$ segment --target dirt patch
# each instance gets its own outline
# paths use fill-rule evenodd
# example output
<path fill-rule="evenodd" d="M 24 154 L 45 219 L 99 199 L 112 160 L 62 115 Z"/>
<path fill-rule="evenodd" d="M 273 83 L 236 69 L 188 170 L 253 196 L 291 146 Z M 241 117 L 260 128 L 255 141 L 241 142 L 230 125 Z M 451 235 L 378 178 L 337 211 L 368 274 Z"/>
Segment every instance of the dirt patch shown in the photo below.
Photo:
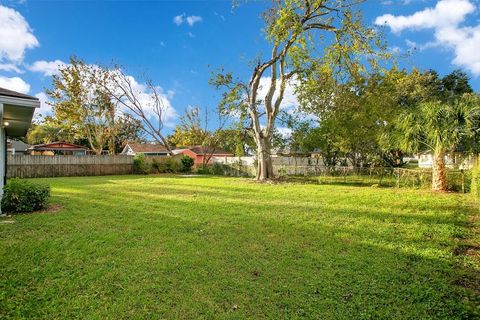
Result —
<path fill-rule="evenodd" d="M 59 212 L 59 211 L 64 207 L 58 204 L 54 204 L 45 209 L 37 211 L 24 213 L 19 213 L 6 215 L 3 217 L 12 217 L 16 215 L 20 215 L 39 214 L 51 214 Z M 1 222 L 3 223 L 9 223 L 8 220 L 4 221 Z M 14 223 L 14 221 L 10 222 L 10 223 Z"/>
<path fill-rule="evenodd" d="M 48 207 L 49 208 L 39 211 L 33 212 L 34 215 L 36 213 L 41 214 L 45 214 L 56 213 L 62 209 L 64 207 L 58 204 L 55 204 Z"/>

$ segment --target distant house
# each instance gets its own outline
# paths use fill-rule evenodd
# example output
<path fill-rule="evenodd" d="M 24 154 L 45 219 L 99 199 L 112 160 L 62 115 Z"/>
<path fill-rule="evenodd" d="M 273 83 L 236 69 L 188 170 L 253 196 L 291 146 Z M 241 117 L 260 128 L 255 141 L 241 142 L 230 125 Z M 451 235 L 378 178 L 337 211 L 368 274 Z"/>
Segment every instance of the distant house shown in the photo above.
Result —
<path fill-rule="evenodd" d="M 7 139 L 7 153 L 13 155 L 23 155 L 27 153 L 27 150 L 32 146 L 21 141 L 13 139 Z"/>
<path fill-rule="evenodd" d="M 469 169 L 474 165 L 474 160 L 472 156 L 459 152 L 453 152 L 455 153 L 445 154 L 445 164 L 448 168 L 455 169 L 453 168 L 465 169 Z M 418 155 L 418 167 L 423 168 L 432 168 L 434 158 L 432 153 L 428 152 L 425 152 Z"/>
<path fill-rule="evenodd" d="M 82 155 L 86 155 L 89 149 L 86 147 L 66 142 L 54 142 L 52 143 L 35 145 L 29 148 L 28 150 L 31 155 L 44 155 L 48 156 L 61 155 L 73 155 L 77 156 Z"/>
<path fill-rule="evenodd" d="M 201 165 L 205 162 L 209 162 L 205 164 L 213 164 L 213 158 L 220 157 L 233 157 L 234 155 L 230 153 L 218 148 L 198 146 L 194 146 L 188 148 L 172 150 L 174 154 L 181 154 L 186 155 L 194 159 L 194 165 L 197 166 Z"/>
<path fill-rule="evenodd" d="M 140 153 L 149 156 L 165 156 L 169 155 L 168 149 L 163 145 L 159 144 L 147 143 L 127 143 L 123 150 L 122 150 L 121 154 L 128 155 L 135 155 Z"/>

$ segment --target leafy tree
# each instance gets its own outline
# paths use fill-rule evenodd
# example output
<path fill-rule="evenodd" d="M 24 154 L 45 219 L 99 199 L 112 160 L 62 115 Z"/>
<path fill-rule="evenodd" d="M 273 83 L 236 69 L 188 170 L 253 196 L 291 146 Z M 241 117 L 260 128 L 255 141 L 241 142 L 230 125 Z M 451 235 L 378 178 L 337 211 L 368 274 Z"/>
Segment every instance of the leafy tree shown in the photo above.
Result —
<path fill-rule="evenodd" d="M 144 143 L 146 142 L 145 135 L 141 122 L 137 119 L 128 114 L 121 114 L 117 115 L 115 125 L 116 126 L 114 140 L 114 147 L 115 153 L 120 153 L 124 147 L 127 142 L 133 142 Z"/>
<path fill-rule="evenodd" d="M 203 147 L 205 154 L 203 158 L 203 164 L 204 168 L 210 161 L 214 153 L 221 148 L 222 140 L 224 136 L 222 133 L 222 128 L 224 123 L 220 115 L 215 129 L 209 129 L 208 115 L 210 115 L 206 109 L 202 119 L 201 109 L 197 107 L 193 107 L 185 111 L 187 112 L 180 118 L 180 125 L 177 126 L 173 134 L 170 138 L 170 142 L 178 147 L 199 146 Z"/>
<path fill-rule="evenodd" d="M 33 123 L 28 132 L 26 139 L 27 143 L 34 145 L 39 144 L 49 143 L 57 141 L 69 141 L 77 143 L 78 137 L 77 133 L 69 126 L 67 124 L 63 124 L 56 121 L 51 117 L 46 117 L 39 121 Z"/>
<path fill-rule="evenodd" d="M 279 0 L 273 2 L 272 7 L 264 13 L 266 37 L 272 46 L 271 54 L 268 58 L 260 59 L 253 69 L 250 81 L 246 82 L 236 79 L 231 73 L 219 72 L 210 81 L 216 87 L 225 89 L 220 107 L 221 111 L 227 114 L 233 114 L 250 120 L 250 128 L 255 142 L 258 161 L 257 180 L 273 179 L 273 170 L 271 158 L 272 139 L 287 85 L 292 85 L 296 82 L 304 82 L 316 74 L 339 77 L 350 75 L 356 76 L 365 71 L 363 64 L 365 56 L 373 57 L 377 53 L 373 48 L 381 46 L 376 30 L 363 27 L 361 13 L 358 5 L 361 0 Z M 266 83 L 266 94 L 261 96 L 262 82 Z M 372 58 L 370 62 L 374 68 L 375 64 Z"/>
<path fill-rule="evenodd" d="M 334 167 L 337 165 L 341 164 L 341 161 L 344 156 L 343 152 L 340 150 L 338 140 L 337 141 L 338 136 L 334 129 L 328 126 L 333 123 L 329 121 L 322 121 L 320 125 L 313 127 L 308 123 L 302 123 L 298 125 L 292 135 L 291 142 L 291 147 L 296 150 L 303 152 L 318 152 L 321 154 L 323 163 L 326 167 Z"/>
<path fill-rule="evenodd" d="M 441 79 L 442 92 L 444 96 L 444 99 L 453 99 L 466 93 L 473 93 L 473 90 L 469 82 L 469 79 L 466 73 L 460 70 L 456 70 Z"/>
<path fill-rule="evenodd" d="M 101 154 L 107 141 L 113 139 L 115 132 L 114 119 L 116 112 L 116 108 L 105 91 L 98 85 L 97 68 L 87 64 L 78 58 L 72 57 L 70 60 L 70 64 L 59 68 L 59 74 L 52 77 L 52 89 L 46 90 L 52 102 L 54 117 L 57 122 L 64 124 L 68 126 L 79 135 L 86 138 L 91 149 L 97 154 Z"/>

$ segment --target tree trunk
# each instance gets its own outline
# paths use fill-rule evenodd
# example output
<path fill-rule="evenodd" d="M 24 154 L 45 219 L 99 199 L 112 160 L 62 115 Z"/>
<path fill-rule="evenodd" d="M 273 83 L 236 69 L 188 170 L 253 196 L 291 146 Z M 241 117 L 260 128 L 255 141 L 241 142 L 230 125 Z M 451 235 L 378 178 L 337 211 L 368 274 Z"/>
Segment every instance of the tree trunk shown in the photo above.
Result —
<path fill-rule="evenodd" d="M 257 149 L 257 158 L 258 162 L 257 167 L 257 172 L 256 179 L 259 181 L 266 181 L 274 178 L 273 170 L 273 166 L 271 156 L 270 137 L 260 137 L 257 144 L 258 148 Z"/>
<path fill-rule="evenodd" d="M 114 136 L 111 136 L 109 140 L 109 154 L 111 155 L 115 155 L 116 153 L 115 147 L 115 143 Z"/>
<path fill-rule="evenodd" d="M 445 152 L 441 150 L 442 151 L 435 151 L 434 156 L 432 170 L 432 191 L 446 191 L 447 189 L 445 158 Z"/>

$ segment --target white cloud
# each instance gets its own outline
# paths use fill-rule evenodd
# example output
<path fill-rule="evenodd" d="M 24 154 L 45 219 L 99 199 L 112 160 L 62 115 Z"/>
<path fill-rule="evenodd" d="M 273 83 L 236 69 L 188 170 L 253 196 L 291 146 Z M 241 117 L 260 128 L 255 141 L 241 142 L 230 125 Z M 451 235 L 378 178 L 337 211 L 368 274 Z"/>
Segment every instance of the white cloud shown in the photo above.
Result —
<path fill-rule="evenodd" d="M 467 15 L 475 11 L 475 6 L 468 0 L 440 0 L 434 8 L 427 8 L 408 16 L 396 16 L 389 14 L 382 15 L 376 18 L 375 23 L 379 25 L 385 24 L 391 28 L 392 32 L 398 33 L 406 29 L 418 29 L 416 30 L 431 28 L 452 27 L 457 26 L 464 21 Z"/>
<path fill-rule="evenodd" d="M 185 13 L 183 13 L 183 14 L 175 16 L 173 19 L 173 21 L 177 26 L 181 26 L 179 25 L 183 24 L 185 16 Z"/>
<path fill-rule="evenodd" d="M 17 65 L 21 64 L 24 58 L 25 51 L 39 46 L 39 42 L 33 34 L 31 29 L 28 23 L 20 13 L 13 9 L 0 5 L 0 63 L 8 63 Z"/>
<path fill-rule="evenodd" d="M 187 24 L 192 27 L 196 23 L 201 22 L 203 20 L 201 16 L 188 16 L 186 19 Z"/>
<path fill-rule="evenodd" d="M 22 72 L 15 64 L 11 63 L 0 63 L 0 70 L 3 71 L 11 72 L 22 73 Z"/>
<path fill-rule="evenodd" d="M 197 23 L 202 21 L 204 19 L 200 16 L 196 16 L 194 15 L 188 16 L 184 13 L 178 15 L 173 18 L 173 22 L 178 26 L 182 25 L 184 23 L 188 24 L 191 28 L 192 27 Z"/>
<path fill-rule="evenodd" d="M 388 14 L 379 17 L 374 21 L 378 25 L 387 25 L 394 33 L 398 34 L 405 30 L 414 30 L 433 29 L 435 40 L 420 47 L 425 49 L 435 47 L 447 48 L 453 50 L 455 56 L 452 62 L 456 65 L 468 69 L 476 76 L 480 76 L 480 24 L 473 26 L 462 26 L 468 15 L 476 11 L 477 9 L 471 0 L 440 0 L 434 8 L 427 8 L 423 10 L 407 16 L 396 16 Z"/>
<path fill-rule="evenodd" d="M 42 73 L 45 76 L 50 76 L 55 75 L 59 73 L 59 67 L 64 66 L 67 64 L 60 60 L 50 61 L 41 60 L 39 61 L 35 61 L 34 63 L 27 67 L 30 71 Z"/>
<path fill-rule="evenodd" d="M 298 83 L 298 79 L 292 78 L 287 84 L 284 94 L 282 102 L 280 106 L 280 109 L 288 111 L 289 110 L 295 109 L 298 107 L 299 103 L 295 94 L 295 89 Z M 271 77 L 261 77 L 260 84 L 258 92 L 258 98 L 263 100 L 267 94 L 270 87 Z M 277 80 L 276 87 L 276 91 L 274 95 L 274 100 L 278 97 L 278 93 L 280 89 L 280 80 Z"/>
<path fill-rule="evenodd" d="M 36 109 L 35 113 L 40 114 L 43 116 L 50 115 L 53 113 L 52 110 L 52 106 L 47 103 L 49 100 L 48 101 L 48 97 L 44 92 L 40 92 L 40 93 L 35 94 L 35 98 L 36 97 L 39 99 L 40 103 L 40 108 Z"/>
<path fill-rule="evenodd" d="M 20 78 L 18 77 L 13 77 L 9 78 L 9 77 L 0 76 L 0 87 L 18 92 L 26 94 L 30 91 L 30 85 Z"/>
<path fill-rule="evenodd" d="M 284 139 L 291 137 L 293 130 L 291 128 L 285 127 L 277 127 L 276 129 Z"/>

